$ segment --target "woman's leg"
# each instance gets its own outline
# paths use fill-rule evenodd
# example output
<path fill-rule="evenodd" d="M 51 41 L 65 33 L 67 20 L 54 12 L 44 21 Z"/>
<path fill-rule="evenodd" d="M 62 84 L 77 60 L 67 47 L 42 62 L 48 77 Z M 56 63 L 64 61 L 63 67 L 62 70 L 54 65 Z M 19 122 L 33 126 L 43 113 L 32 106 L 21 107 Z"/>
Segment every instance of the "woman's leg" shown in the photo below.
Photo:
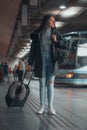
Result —
<path fill-rule="evenodd" d="M 47 67 L 46 62 L 46 55 L 43 51 L 42 54 L 42 77 L 39 78 L 40 88 L 39 87 L 40 99 L 40 106 L 41 106 L 39 111 L 38 112 L 39 114 L 43 114 L 45 105 L 46 95 L 46 65 Z"/>
<path fill-rule="evenodd" d="M 48 114 L 50 114 L 55 115 L 56 113 L 56 112 L 53 107 L 53 103 L 54 95 L 54 82 L 55 76 L 52 76 L 48 78 L 47 83 L 47 90 L 48 104 Z"/>
<path fill-rule="evenodd" d="M 54 95 L 54 80 L 55 76 L 52 76 L 48 78 L 47 81 L 47 92 L 48 102 L 48 106 L 51 107 L 52 107 L 53 103 Z"/>
<path fill-rule="evenodd" d="M 49 114 L 54 114 L 52 115 L 56 114 L 56 113 L 52 106 L 53 105 L 54 95 L 54 78 L 55 80 L 54 72 L 54 68 L 52 60 L 50 55 L 48 55 L 47 66 L 47 71 L 46 75 L 47 79 L 47 91 L 48 105 L 48 110 Z"/>
<path fill-rule="evenodd" d="M 40 95 L 40 105 L 44 107 L 45 106 L 46 94 L 46 78 L 44 77 L 39 79 L 40 87 L 40 91 L 39 89 Z"/>

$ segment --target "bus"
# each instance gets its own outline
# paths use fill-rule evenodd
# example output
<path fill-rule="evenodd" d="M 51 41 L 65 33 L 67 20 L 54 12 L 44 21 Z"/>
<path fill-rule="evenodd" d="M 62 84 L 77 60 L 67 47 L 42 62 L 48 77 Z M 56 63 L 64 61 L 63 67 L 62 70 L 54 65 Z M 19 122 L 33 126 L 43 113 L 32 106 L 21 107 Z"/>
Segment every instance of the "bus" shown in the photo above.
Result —
<path fill-rule="evenodd" d="M 67 48 L 69 48 L 67 54 L 63 63 L 59 65 L 59 68 L 57 74 L 55 78 L 55 85 L 61 84 L 64 85 L 76 85 L 74 86 L 79 85 L 77 86 L 87 85 L 87 31 L 83 31 L 85 32 L 71 32 L 63 35 L 63 36 L 68 42 L 69 47 Z"/>

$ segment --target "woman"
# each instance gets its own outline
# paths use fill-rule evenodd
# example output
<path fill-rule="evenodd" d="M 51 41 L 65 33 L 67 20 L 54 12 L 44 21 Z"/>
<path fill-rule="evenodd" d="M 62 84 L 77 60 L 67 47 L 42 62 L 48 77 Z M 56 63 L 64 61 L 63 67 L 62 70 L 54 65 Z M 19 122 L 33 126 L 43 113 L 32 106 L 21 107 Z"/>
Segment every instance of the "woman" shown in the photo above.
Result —
<path fill-rule="evenodd" d="M 61 38 L 60 34 L 55 30 L 55 20 L 54 16 L 50 15 L 46 15 L 41 22 L 41 23 L 38 29 L 35 30 L 31 35 L 32 42 L 31 47 L 31 48 L 28 59 L 28 64 L 29 64 L 28 68 L 30 71 L 32 64 L 34 67 L 35 71 L 34 75 L 37 77 L 39 77 L 40 89 L 40 108 L 38 112 L 38 114 L 43 114 L 45 109 L 46 92 L 46 88 L 47 86 L 47 90 L 48 106 L 48 113 L 51 114 L 55 115 L 56 113 L 56 112 L 53 107 L 54 91 L 54 83 L 55 73 L 54 75 L 55 67 L 55 57 L 53 53 L 53 45 L 57 46 L 58 48 Z"/>

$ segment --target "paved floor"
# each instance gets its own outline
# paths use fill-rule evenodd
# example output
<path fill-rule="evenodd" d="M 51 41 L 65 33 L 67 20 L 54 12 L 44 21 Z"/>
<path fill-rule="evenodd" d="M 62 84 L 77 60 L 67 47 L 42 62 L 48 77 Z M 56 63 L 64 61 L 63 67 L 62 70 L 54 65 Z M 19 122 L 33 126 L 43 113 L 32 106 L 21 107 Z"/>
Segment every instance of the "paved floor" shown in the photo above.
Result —
<path fill-rule="evenodd" d="M 39 86 L 38 81 L 34 80 L 30 82 L 30 88 L 31 92 L 25 105 L 24 108 L 13 108 L 9 109 L 6 105 L 5 101 L 5 97 L 8 87 L 10 83 L 4 82 L 5 83 L 0 83 L 0 130 L 87 130 L 87 88 L 65 88 L 61 87 L 55 88 L 54 107 L 57 112 L 56 116 L 51 116 L 47 114 L 47 102 L 46 105 L 46 111 L 44 115 L 37 115 L 36 113 L 39 107 Z"/>

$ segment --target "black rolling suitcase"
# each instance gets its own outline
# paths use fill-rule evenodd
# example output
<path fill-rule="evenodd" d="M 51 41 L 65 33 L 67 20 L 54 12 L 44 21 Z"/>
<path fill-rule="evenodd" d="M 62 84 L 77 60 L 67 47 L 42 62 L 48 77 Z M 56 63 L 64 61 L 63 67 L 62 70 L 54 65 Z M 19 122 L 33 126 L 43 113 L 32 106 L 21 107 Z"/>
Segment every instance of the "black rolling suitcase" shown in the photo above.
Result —
<path fill-rule="evenodd" d="M 29 84 L 32 78 L 33 72 L 32 70 L 32 73 L 30 77 L 29 81 L 27 85 L 23 83 L 26 73 L 25 71 L 24 77 L 22 82 L 17 81 L 12 83 L 9 87 L 9 88 L 5 97 L 6 103 L 9 108 L 12 107 L 23 107 L 27 99 L 30 92 Z"/>

